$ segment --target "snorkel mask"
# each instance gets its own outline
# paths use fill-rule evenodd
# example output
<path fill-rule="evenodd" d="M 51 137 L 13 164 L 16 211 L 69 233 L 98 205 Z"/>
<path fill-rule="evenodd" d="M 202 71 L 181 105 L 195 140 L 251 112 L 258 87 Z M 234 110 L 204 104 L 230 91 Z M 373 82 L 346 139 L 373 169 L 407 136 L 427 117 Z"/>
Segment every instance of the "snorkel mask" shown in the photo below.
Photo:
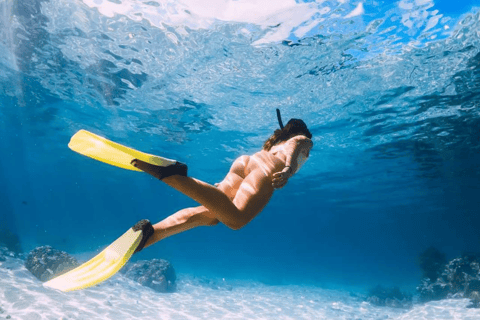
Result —
<path fill-rule="evenodd" d="M 293 118 L 288 121 L 287 125 L 291 123 L 292 126 L 290 130 L 291 133 L 301 133 L 306 136 L 311 140 L 312 136 L 306 125 L 303 120 L 299 119 L 295 119 Z M 297 168 L 294 173 L 298 172 L 303 165 L 307 160 L 308 159 L 307 155 L 302 152 L 301 152 L 297 158 Z M 284 127 L 279 109 L 277 107 L 276 111 L 277 115 L 277 119 L 280 127 L 283 131 Z"/>

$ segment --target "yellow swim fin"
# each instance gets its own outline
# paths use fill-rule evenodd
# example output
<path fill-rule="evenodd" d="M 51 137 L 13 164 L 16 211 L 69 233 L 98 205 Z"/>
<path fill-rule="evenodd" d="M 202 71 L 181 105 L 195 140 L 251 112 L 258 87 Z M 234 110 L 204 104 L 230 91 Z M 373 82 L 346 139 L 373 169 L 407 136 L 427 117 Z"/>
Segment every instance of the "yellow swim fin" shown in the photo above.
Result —
<path fill-rule="evenodd" d="M 148 220 L 141 220 L 131 228 L 124 234 L 96 256 L 87 262 L 78 267 L 43 284 L 44 286 L 60 290 L 64 292 L 84 289 L 98 284 L 108 279 L 118 272 L 128 261 L 134 253 L 140 251 L 143 247 L 148 239 L 154 232 L 153 227 Z"/>
<path fill-rule="evenodd" d="M 143 171 L 130 164 L 135 158 L 150 164 L 161 167 L 166 167 L 170 165 L 175 165 L 177 161 L 141 152 L 114 142 L 90 132 L 82 129 L 77 132 L 71 139 L 68 145 L 69 148 L 81 154 L 108 164 L 122 168 L 135 171 Z"/>

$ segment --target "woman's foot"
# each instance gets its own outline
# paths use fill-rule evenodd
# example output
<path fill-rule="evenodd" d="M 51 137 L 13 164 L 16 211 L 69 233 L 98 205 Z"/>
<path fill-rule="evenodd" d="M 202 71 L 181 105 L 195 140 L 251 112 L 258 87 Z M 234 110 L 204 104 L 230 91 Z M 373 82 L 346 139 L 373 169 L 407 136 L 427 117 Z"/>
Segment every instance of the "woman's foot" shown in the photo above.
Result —
<path fill-rule="evenodd" d="M 131 228 L 135 231 L 137 231 L 141 230 L 142 232 L 142 239 L 140 243 L 136 249 L 134 253 L 141 251 L 144 247 L 147 241 L 154 233 L 154 229 L 152 225 L 149 220 L 145 219 L 139 221 Z"/>
<path fill-rule="evenodd" d="M 187 175 L 188 168 L 187 165 L 177 161 L 175 164 L 166 166 L 165 167 L 151 164 L 138 159 L 135 159 L 130 162 L 133 166 L 161 180 L 165 178 L 174 175 L 188 176 Z"/>

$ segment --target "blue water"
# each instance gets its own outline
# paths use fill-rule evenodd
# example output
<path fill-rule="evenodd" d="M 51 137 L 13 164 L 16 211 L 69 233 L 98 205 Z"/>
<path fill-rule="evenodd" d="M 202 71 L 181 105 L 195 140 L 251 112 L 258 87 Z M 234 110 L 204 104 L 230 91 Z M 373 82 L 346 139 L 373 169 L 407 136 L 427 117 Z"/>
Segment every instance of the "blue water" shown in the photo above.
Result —
<path fill-rule="evenodd" d="M 309 161 L 284 189 L 277 191 L 264 211 L 243 229 L 235 232 L 222 225 L 194 229 L 167 239 L 135 256 L 136 259 L 161 258 L 169 260 L 178 272 L 215 277 L 259 281 L 268 284 L 306 284 L 329 288 L 368 288 L 377 284 L 395 285 L 412 292 L 421 279 L 416 257 L 432 244 L 452 258 L 465 251 L 478 251 L 480 236 L 480 113 L 480 14 L 473 2 L 465 1 L 454 7 L 445 2 L 419 1 L 312 2 L 279 1 L 275 10 L 265 5 L 242 11 L 243 1 L 234 2 L 236 14 L 228 15 L 223 10 L 205 9 L 191 1 L 180 2 L 2 0 L 0 4 L 0 223 L 17 234 L 25 253 L 39 245 L 48 244 L 71 253 L 91 255 L 103 248 L 138 220 L 145 218 L 157 222 L 178 210 L 196 203 L 149 176 L 112 167 L 73 153 L 67 146 L 70 136 L 82 128 L 137 149 L 188 163 L 190 175 L 211 183 L 220 182 L 237 156 L 255 153 L 278 126 L 274 108 L 281 108 L 284 119 L 303 118 L 313 133 L 314 146 Z M 211 1 L 218 9 L 223 1 Z"/>

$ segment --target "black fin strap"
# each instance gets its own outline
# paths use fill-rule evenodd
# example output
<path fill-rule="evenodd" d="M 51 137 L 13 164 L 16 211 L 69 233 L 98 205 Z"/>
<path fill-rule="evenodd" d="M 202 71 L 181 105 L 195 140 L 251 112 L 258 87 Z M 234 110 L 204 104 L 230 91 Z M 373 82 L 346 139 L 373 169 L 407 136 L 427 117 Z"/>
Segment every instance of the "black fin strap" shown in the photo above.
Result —
<path fill-rule="evenodd" d="M 137 168 L 161 180 L 165 178 L 170 176 L 175 175 L 187 176 L 188 169 L 187 165 L 177 161 L 173 165 L 163 166 L 153 165 L 138 159 L 133 159 L 131 162 L 132 165 Z"/>
<path fill-rule="evenodd" d="M 136 249 L 134 253 L 136 253 L 140 251 L 144 248 L 145 245 L 147 240 L 154 234 L 154 229 L 152 225 L 149 220 L 145 219 L 143 219 L 136 223 L 132 228 L 135 232 L 136 231 L 142 230 L 142 239 L 140 243 Z"/>
<path fill-rule="evenodd" d="M 162 175 L 162 179 L 170 176 L 175 175 L 187 176 L 187 173 L 188 169 L 187 165 L 178 161 L 173 165 L 172 165 L 162 168 L 163 170 Z"/>

